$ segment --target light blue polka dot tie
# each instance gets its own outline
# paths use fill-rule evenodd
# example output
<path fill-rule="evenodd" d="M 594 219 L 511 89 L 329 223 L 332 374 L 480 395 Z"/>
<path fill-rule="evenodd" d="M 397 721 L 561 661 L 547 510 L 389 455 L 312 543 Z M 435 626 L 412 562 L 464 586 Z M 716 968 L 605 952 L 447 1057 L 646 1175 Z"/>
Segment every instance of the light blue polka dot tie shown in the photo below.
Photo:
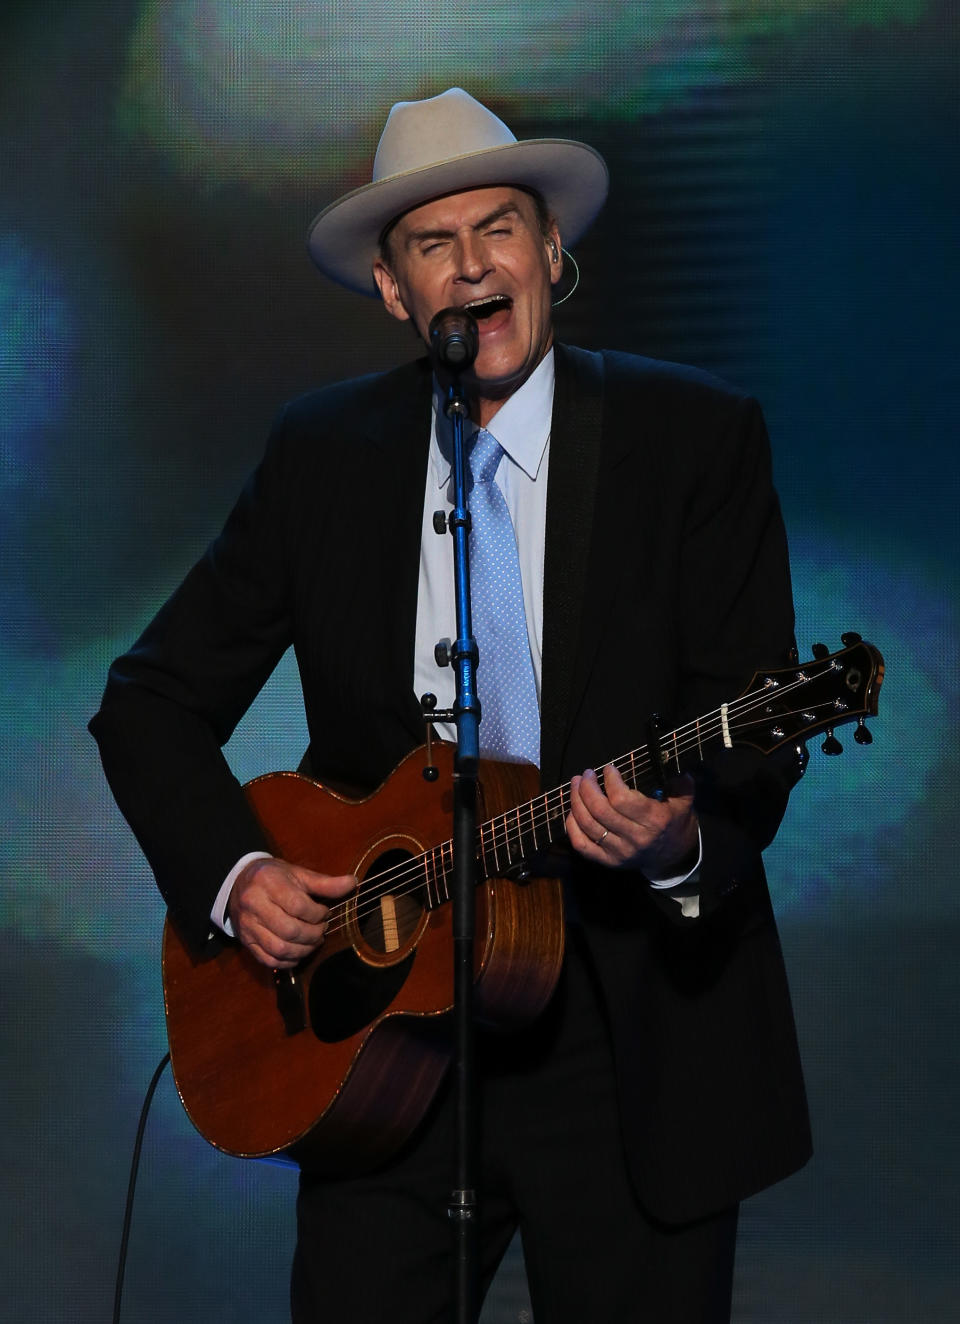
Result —
<path fill-rule="evenodd" d="M 494 479 L 504 452 L 494 435 L 482 428 L 476 434 L 468 459 L 473 485 L 469 500 L 472 527 L 469 544 L 473 629 L 479 649 L 477 689 L 481 704 L 480 747 L 484 754 L 539 763 L 540 721 L 533 666 L 530 652 L 515 531 L 504 496 Z"/>

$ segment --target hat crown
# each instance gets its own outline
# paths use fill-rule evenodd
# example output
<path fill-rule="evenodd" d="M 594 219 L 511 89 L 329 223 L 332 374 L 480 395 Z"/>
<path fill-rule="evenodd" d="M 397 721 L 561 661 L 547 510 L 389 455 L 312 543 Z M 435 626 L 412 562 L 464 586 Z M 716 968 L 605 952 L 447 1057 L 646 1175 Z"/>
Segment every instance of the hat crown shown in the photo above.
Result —
<path fill-rule="evenodd" d="M 371 180 L 377 182 L 392 176 L 428 168 L 475 152 L 516 144 L 517 138 L 498 117 L 462 89 L 452 88 L 434 97 L 418 101 L 398 102 L 392 107 L 378 145 Z"/>

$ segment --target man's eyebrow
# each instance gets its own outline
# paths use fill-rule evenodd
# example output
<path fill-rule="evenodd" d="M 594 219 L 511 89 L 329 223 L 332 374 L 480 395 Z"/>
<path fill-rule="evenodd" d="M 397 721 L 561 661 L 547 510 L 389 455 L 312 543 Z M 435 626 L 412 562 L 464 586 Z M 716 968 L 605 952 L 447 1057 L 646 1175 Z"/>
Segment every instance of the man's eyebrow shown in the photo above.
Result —
<path fill-rule="evenodd" d="M 410 231 L 406 238 L 405 246 L 408 247 L 428 239 L 450 238 L 454 235 L 455 231 L 448 229 L 435 228 L 433 229 L 418 229 Z M 471 227 L 475 232 L 483 229 L 510 214 L 519 214 L 517 205 L 512 202 L 507 202 L 496 208 Z"/>

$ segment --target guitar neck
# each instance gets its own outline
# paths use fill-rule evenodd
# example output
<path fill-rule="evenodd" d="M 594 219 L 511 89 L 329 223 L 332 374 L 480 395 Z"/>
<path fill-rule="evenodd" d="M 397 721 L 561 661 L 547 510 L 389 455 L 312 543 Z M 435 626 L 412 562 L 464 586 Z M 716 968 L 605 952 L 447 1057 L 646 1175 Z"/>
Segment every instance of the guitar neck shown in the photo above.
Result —
<path fill-rule="evenodd" d="M 855 634 L 844 635 L 845 648 L 831 655 L 818 644 L 815 657 L 806 663 L 755 674 L 748 689 L 736 699 L 664 735 L 652 721 L 648 727 L 646 743 L 611 761 L 628 787 L 646 794 L 656 794 L 670 778 L 696 768 L 714 750 L 744 743 L 763 755 L 791 742 L 799 745 L 813 733 L 827 731 L 826 752 L 839 752 L 839 743 L 832 739 L 833 727 L 858 718 L 857 743 L 869 743 L 871 737 L 864 727 L 865 717 L 875 714 L 885 666 L 878 650 Z M 478 880 L 516 875 L 536 856 L 565 841 L 565 820 L 570 811 L 571 784 L 567 782 L 477 826 L 476 838 Z M 415 864 L 429 909 L 449 900 L 454 848 L 449 840 L 427 851 Z M 604 790 L 603 768 L 595 770 Z"/>
<path fill-rule="evenodd" d="M 670 778 L 697 768 L 712 751 L 744 743 L 764 755 L 788 743 L 800 744 L 812 734 L 826 731 L 830 737 L 835 726 L 858 718 L 857 742 L 869 744 L 870 734 L 863 729 L 865 717 L 877 712 L 877 697 L 885 669 L 878 650 L 855 634 L 844 635 L 845 649 L 831 655 L 818 644 L 815 657 L 805 663 L 756 674 L 741 696 L 664 735 L 653 720 L 648 726 L 646 743 L 611 761 L 629 789 L 656 795 Z M 565 783 L 477 827 L 476 853 L 480 878 L 503 877 L 522 870 L 532 858 L 565 840 L 565 820 L 570 811 L 570 782 Z M 434 874 L 435 887 L 427 890 L 445 900 L 449 895 L 447 880 L 452 861 L 452 846 L 449 842 L 435 849 L 436 860 L 427 862 L 427 874 Z M 603 768 L 595 770 L 601 786 L 605 790 Z M 839 743 L 827 741 L 828 752 L 839 751 Z"/>
<path fill-rule="evenodd" d="M 569 781 L 477 826 L 477 859 L 482 879 L 507 876 L 523 868 L 535 856 L 566 840 L 565 822 L 571 808 L 571 785 Z M 628 788 L 655 795 L 662 786 L 664 778 L 677 775 L 696 766 L 709 748 L 723 740 L 718 712 L 712 733 L 708 734 L 703 722 L 697 722 L 664 736 L 652 731 L 646 745 L 636 748 L 612 761 Z M 604 768 L 597 768 L 596 773 L 601 789 L 605 790 Z"/>
<path fill-rule="evenodd" d="M 517 874 L 535 857 L 566 841 L 565 822 L 571 807 L 571 785 L 569 781 L 479 825 L 476 832 L 477 881 Z M 711 719 L 701 719 L 662 737 L 652 732 L 649 742 L 612 761 L 629 788 L 654 795 L 666 776 L 676 775 L 697 765 L 708 749 L 723 742 L 726 718 L 719 708 Z M 432 908 L 450 900 L 453 871 L 453 842 L 448 840 L 426 852 L 422 858 L 427 905 Z M 603 767 L 595 770 L 602 790 L 605 782 Z"/>

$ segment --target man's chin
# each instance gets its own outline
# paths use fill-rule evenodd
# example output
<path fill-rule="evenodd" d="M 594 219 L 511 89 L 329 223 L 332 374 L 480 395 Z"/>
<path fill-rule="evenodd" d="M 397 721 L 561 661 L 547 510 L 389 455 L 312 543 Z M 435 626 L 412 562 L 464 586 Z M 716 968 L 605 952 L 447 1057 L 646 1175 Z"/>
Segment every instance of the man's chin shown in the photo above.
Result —
<path fill-rule="evenodd" d="M 464 377 L 464 384 L 469 395 L 488 400 L 503 402 L 519 389 L 537 368 L 548 350 L 549 345 L 539 356 L 521 364 L 497 369 L 493 367 L 487 368 L 482 361 L 482 354 L 468 376 Z"/>
<path fill-rule="evenodd" d="M 520 388 L 530 374 L 533 369 L 504 378 L 473 377 L 466 382 L 468 393 L 484 399 L 503 401 Z"/>

